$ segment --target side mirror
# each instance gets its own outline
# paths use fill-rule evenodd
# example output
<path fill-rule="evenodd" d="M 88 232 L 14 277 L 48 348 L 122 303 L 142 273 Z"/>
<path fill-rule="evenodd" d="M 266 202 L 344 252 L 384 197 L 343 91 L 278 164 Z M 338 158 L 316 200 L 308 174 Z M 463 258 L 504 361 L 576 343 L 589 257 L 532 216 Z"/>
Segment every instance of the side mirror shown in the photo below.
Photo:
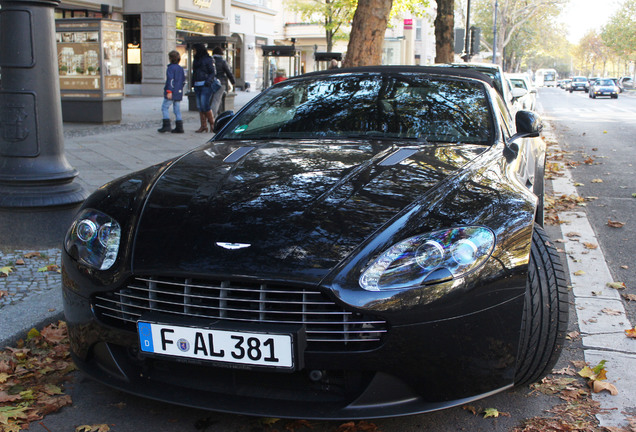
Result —
<path fill-rule="evenodd" d="M 234 116 L 234 112 L 232 111 L 225 111 L 217 116 L 213 129 L 213 132 L 217 133 L 219 131 L 227 124 L 232 120 Z"/>
<path fill-rule="evenodd" d="M 543 124 L 539 115 L 532 111 L 524 110 L 518 110 L 515 116 L 515 122 L 517 131 L 517 135 L 530 138 L 539 137 L 541 132 L 543 128 Z"/>
<path fill-rule="evenodd" d="M 509 162 L 517 157 L 519 146 L 513 142 L 520 138 L 534 138 L 539 137 L 543 128 L 543 124 L 539 115 L 532 111 L 524 110 L 518 110 L 515 116 L 515 120 L 517 132 L 516 134 L 512 136 L 508 142 L 506 142 L 506 146 L 504 150 L 504 155 Z"/>
<path fill-rule="evenodd" d="M 511 92 L 514 99 L 518 99 L 528 94 L 528 91 L 525 89 L 517 87 L 516 87 L 512 89 L 512 92 Z"/>

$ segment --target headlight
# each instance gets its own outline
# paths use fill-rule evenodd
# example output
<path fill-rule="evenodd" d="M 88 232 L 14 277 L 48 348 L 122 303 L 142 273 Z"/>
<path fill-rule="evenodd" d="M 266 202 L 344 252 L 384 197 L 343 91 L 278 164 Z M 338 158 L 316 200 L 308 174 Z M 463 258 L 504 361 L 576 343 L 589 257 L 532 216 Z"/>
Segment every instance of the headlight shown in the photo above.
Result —
<path fill-rule="evenodd" d="M 119 224 L 111 217 L 99 211 L 91 209 L 84 209 L 77 217 L 67 232 L 65 240 L 65 249 L 72 257 L 83 264 L 99 270 L 107 270 L 113 265 L 117 257 L 121 236 L 121 229 Z"/>
<path fill-rule="evenodd" d="M 494 247 L 495 239 L 494 233 L 490 229 L 483 227 L 460 227 L 421 235 L 412 237 L 394 245 L 372 262 L 363 272 L 358 282 L 362 288 L 369 291 L 376 291 L 406 288 L 453 278 L 458 278 L 474 270 L 484 263 L 491 254 Z"/>

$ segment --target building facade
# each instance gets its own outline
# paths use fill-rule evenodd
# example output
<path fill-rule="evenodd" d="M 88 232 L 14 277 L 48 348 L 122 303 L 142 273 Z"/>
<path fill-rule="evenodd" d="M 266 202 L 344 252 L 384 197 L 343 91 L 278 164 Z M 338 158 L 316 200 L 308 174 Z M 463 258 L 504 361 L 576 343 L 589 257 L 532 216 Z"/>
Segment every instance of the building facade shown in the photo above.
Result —
<path fill-rule="evenodd" d="M 55 19 L 78 18 L 107 18 L 124 21 L 123 36 L 125 95 L 159 96 L 163 91 L 168 52 L 175 49 L 182 54 L 181 64 L 189 73 L 189 68 L 186 41 L 188 37 L 205 36 L 223 36 L 232 41 L 228 48 L 228 60 L 233 68 L 238 88 L 262 89 L 264 76 L 271 70 L 289 71 L 293 68 L 288 58 L 264 58 L 262 47 L 274 45 L 294 45 L 300 54 L 294 69 L 301 72 L 310 72 L 319 68 L 314 59 L 314 53 L 326 50 L 324 30 L 318 25 L 299 22 L 296 15 L 285 11 L 284 0 L 63 0 L 55 11 Z M 387 30 L 383 64 L 430 64 L 434 58 L 434 43 L 432 27 L 429 19 L 412 19 L 410 27 L 399 20 Z M 347 42 L 339 40 L 332 50 L 345 54 Z"/>
<path fill-rule="evenodd" d="M 124 21 L 124 47 L 125 95 L 161 95 L 163 91 L 168 52 L 175 49 L 182 54 L 181 65 L 189 72 L 186 38 L 193 36 L 228 36 L 233 41 L 228 58 L 232 64 L 238 88 L 255 87 L 262 73 L 262 53 L 259 46 L 273 44 L 280 36 L 282 25 L 279 12 L 282 8 L 282 0 L 106 0 L 88 1 L 63 1 L 55 11 L 55 19 L 78 18 L 107 18 Z"/>

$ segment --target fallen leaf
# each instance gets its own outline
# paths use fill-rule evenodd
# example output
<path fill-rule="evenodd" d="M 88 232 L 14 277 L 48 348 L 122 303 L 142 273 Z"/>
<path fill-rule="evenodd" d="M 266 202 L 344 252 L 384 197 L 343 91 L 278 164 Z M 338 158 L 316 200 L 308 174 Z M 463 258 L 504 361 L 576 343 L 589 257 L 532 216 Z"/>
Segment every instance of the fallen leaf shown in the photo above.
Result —
<path fill-rule="evenodd" d="M 585 274 L 585 271 L 581 270 L 579 270 L 573 273 L 575 274 L 573 275 L 577 276 L 581 276 Z"/>
<path fill-rule="evenodd" d="M 557 370 L 553 371 L 554 374 L 562 375 L 575 376 L 577 375 L 576 371 L 569 365 L 564 368 Z M 577 332 L 572 332 L 575 333 L 579 333 Z"/>
<path fill-rule="evenodd" d="M 290 432 L 296 432 L 296 430 L 301 429 L 311 429 L 313 428 L 310 422 L 306 420 L 293 420 L 295 421 L 288 422 L 285 426 L 285 430 L 289 431 Z"/>
<path fill-rule="evenodd" d="M 624 282 L 608 282 L 610 283 L 606 283 L 606 286 L 610 288 L 612 288 L 618 290 L 626 289 L 626 286 Z"/>
<path fill-rule="evenodd" d="M 620 228 L 624 227 L 625 223 L 618 221 L 614 221 L 610 219 L 608 219 L 608 221 L 607 225 L 614 228 Z"/>
<path fill-rule="evenodd" d="M 594 379 L 592 388 L 595 394 L 596 393 L 600 393 L 600 392 L 605 390 L 610 392 L 610 394 L 614 396 L 618 395 L 618 391 L 616 387 L 612 384 L 604 381 L 595 380 Z"/>
<path fill-rule="evenodd" d="M 629 269 L 629 266 L 627 265 L 621 265 L 620 267 L 623 269 Z"/>
<path fill-rule="evenodd" d="M 22 259 L 17 259 L 15 262 L 16 265 L 25 265 L 25 261 Z"/>
<path fill-rule="evenodd" d="M 259 421 L 262 425 L 269 426 L 270 426 L 272 425 L 281 420 L 278 418 L 260 418 Z"/>
<path fill-rule="evenodd" d="M 626 299 L 628 301 L 636 301 L 636 295 L 634 294 L 623 294 L 622 297 Z"/>
<path fill-rule="evenodd" d="M 14 271 L 14 268 L 11 266 L 3 266 L 5 267 L 0 267 L 0 277 L 8 277 L 9 274 Z"/>
<path fill-rule="evenodd" d="M 581 237 L 581 234 L 580 234 L 576 232 L 570 232 L 566 234 L 566 236 L 571 238 L 574 237 Z"/>
<path fill-rule="evenodd" d="M 8 291 L 2 290 L 0 290 L 0 299 L 4 297 L 4 296 L 8 296 Z"/>
<path fill-rule="evenodd" d="M 583 183 L 574 183 L 575 188 L 576 187 L 585 186 Z"/>
<path fill-rule="evenodd" d="M 477 415 L 478 411 L 473 405 L 466 405 L 462 406 L 462 410 L 463 409 L 467 411 L 468 411 L 474 415 Z"/>
<path fill-rule="evenodd" d="M 10 395 L 3 391 L 0 391 L 0 403 L 11 402 L 21 399 L 21 395 L 19 394 Z"/>
<path fill-rule="evenodd" d="M 636 338 L 636 325 L 634 328 L 625 330 L 626 336 L 629 338 Z"/>
<path fill-rule="evenodd" d="M 60 273 L 60 269 L 58 265 L 54 264 L 49 264 L 48 266 L 42 267 L 37 270 L 39 272 L 43 272 L 52 271 Z"/>
<path fill-rule="evenodd" d="M 601 310 L 601 312 L 611 316 L 619 316 L 623 314 L 623 312 L 621 311 L 608 308 L 605 308 Z"/>
<path fill-rule="evenodd" d="M 567 334 L 567 338 L 571 340 L 577 339 L 580 335 L 581 334 L 577 331 L 573 331 Z"/>
<path fill-rule="evenodd" d="M 24 255 L 25 258 L 41 257 L 41 253 L 39 252 L 30 252 L 25 254 Z"/>
<path fill-rule="evenodd" d="M 106 424 L 98 424 L 96 425 L 83 425 L 76 427 L 75 431 L 78 432 L 106 432 L 110 431 L 110 427 Z"/>
<path fill-rule="evenodd" d="M 594 183 L 603 183 L 603 180 L 598 178 L 596 179 L 592 179 L 591 182 Z"/>
<path fill-rule="evenodd" d="M 583 244 L 585 248 L 593 250 L 598 248 L 598 246 L 599 245 L 588 242 L 584 242 Z"/>
<path fill-rule="evenodd" d="M 486 408 L 484 412 L 484 418 L 488 418 L 490 417 L 497 418 L 500 416 L 508 416 L 509 418 L 510 414 L 509 413 L 501 412 L 494 408 Z"/>
<path fill-rule="evenodd" d="M 375 424 L 362 420 L 356 423 L 352 421 L 345 423 L 341 424 L 336 430 L 336 432 L 381 432 Z"/>

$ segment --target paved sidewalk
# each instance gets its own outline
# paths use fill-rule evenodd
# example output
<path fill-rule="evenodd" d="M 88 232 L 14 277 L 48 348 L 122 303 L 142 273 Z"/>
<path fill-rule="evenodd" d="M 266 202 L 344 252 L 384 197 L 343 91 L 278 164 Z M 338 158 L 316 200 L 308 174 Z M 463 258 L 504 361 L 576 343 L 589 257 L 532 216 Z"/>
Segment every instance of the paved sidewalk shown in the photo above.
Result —
<path fill-rule="evenodd" d="M 212 133 L 194 133 L 199 127 L 199 113 L 187 111 L 187 101 L 182 103 L 182 114 L 184 121 L 185 134 L 158 133 L 157 129 L 161 126 L 161 109 L 162 97 L 141 97 L 129 96 L 122 101 L 122 120 L 120 124 L 96 124 L 64 123 L 64 137 L 65 155 L 70 164 L 80 172 L 75 180 L 90 193 L 113 179 L 181 154 L 186 151 L 204 144 L 211 137 Z M 12 250 L 4 247 L 0 238 L 0 349 L 25 335 L 30 329 L 62 318 L 62 308 L 60 262 L 61 249 Z M 238 91 L 235 100 L 235 112 L 259 93 Z"/>

